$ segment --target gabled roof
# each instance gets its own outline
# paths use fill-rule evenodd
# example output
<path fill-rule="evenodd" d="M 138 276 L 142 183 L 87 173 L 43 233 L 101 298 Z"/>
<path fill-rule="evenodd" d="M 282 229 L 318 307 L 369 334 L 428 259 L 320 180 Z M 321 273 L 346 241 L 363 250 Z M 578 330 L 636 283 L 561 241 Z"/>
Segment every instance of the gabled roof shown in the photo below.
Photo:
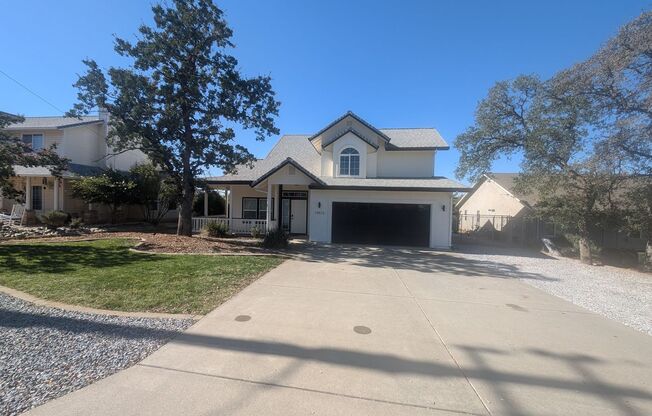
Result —
<path fill-rule="evenodd" d="M 287 158 L 287 159 L 277 165 L 256 180 L 252 182 L 251 187 L 255 186 L 262 182 L 269 177 L 287 165 L 291 165 L 300 171 L 314 181 L 319 184 L 326 185 L 323 181 L 308 171 L 295 161 L 291 158 Z"/>
<path fill-rule="evenodd" d="M 538 199 L 534 193 L 525 194 L 516 190 L 516 180 L 520 173 L 488 173 L 482 175 L 480 179 L 476 182 L 469 192 L 460 199 L 456 205 L 457 207 L 461 207 L 474 193 L 480 186 L 488 180 L 490 180 L 494 182 L 503 189 L 526 206 L 532 208 L 536 203 Z"/>
<path fill-rule="evenodd" d="M 384 133 L 351 111 L 347 111 L 345 114 L 332 122 L 315 134 L 308 139 L 311 141 L 316 138 L 329 129 L 341 121 L 348 117 L 352 117 L 365 126 L 376 133 L 382 138 L 388 142 L 390 141 L 390 137 L 389 137 Z"/>
<path fill-rule="evenodd" d="M 351 127 L 349 127 L 336 136 L 326 142 L 323 142 L 321 148 L 325 148 L 339 139 L 348 133 L 351 133 L 371 146 L 375 149 L 379 148 L 378 144 L 375 143 L 364 136 Z"/>
<path fill-rule="evenodd" d="M 440 177 L 416 178 L 344 178 L 321 176 L 321 148 L 328 146 L 349 132 L 377 149 L 382 145 L 388 150 L 428 150 L 445 149 L 449 147 L 434 128 L 406 129 L 377 129 L 350 111 L 313 135 L 283 135 L 264 159 L 254 161 L 251 165 L 241 165 L 236 167 L 236 173 L 215 177 L 203 178 L 208 184 L 245 184 L 256 186 L 289 163 L 313 180 L 312 188 L 353 189 L 368 189 L 432 191 L 451 192 L 468 190 L 468 188 L 456 181 Z M 352 117 L 386 141 L 377 143 L 350 126 L 344 129 L 318 146 L 312 140 L 347 117 Z"/>
<path fill-rule="evenodd" d="M 55 116 L 53 117 L 25 117 L 23 122 L 11 124 L 4 129 L 9 130 L 15 130 L 42 129 L 49 130 L 60 129 L 103 122 L 104 121 L 96 116 L 86 116 L 78 118 L 74 117 L 59 117 Z"/>
<path fill-rule="evenodd" d="M 256 180 L 288 159 L 291 159 L 312 175 L 318 177 L 321 172 L 321 156 L 315 148 L 310 142 L 307 135 L 283 135 L 264 159 L 258 160 L 253 162 L 253 168 L 246 165 L 240 165 L 236 167 L 237 172 L 233 174 L 229 174 L 218 177 L 208 177 L 204 179 L 210 183 L 250 183 Z"/>

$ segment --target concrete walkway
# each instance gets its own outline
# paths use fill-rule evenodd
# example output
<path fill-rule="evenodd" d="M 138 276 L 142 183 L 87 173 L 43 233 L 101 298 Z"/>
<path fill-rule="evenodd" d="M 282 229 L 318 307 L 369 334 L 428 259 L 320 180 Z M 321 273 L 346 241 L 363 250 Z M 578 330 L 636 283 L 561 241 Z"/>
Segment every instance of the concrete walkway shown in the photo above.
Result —
<path fill-rule="evenodd" d="M 652 415 L 652 337 L 592 313 L 509 277 L 519 273 L 516 266 L 464 258 L 464 254 L 392 249 L 372 249 L 345 246 L 308 248 L 300 258 L 285 262 L 138 365 L 31 411 L 31 415 L 508 415 Z M 546 279 L 535 274 L 518 274 L 523 279 Z"/>

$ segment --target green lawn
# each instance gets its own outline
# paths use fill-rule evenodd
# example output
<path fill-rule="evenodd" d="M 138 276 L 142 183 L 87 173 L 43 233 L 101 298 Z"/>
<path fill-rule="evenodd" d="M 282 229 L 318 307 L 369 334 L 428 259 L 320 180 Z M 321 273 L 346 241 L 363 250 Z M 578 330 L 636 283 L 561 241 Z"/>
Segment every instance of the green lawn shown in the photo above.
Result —
<path fill-rule="evenodd" d="M 283 259 L 269 256 L 219 256 L 146 254 L 130 252 L 129 248 L 134 245 L 133 241 L 117 239 L 81 242 L 49 243 L 28 242 L 0 245 L 0 284 L 23 291 L 42 298 L 66 303 L 113 310 L 205 314 L 250 283 L 263 273 L 279 265 Z"/>

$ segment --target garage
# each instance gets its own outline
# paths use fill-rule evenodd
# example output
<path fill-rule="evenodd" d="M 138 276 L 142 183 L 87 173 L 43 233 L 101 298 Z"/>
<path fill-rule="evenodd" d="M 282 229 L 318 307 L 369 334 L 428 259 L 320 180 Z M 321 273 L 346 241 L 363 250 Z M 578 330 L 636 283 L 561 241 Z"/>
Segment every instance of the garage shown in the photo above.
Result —
<path fill-rule="evenodd" d="M 430 204 L 372 203 L 347 202 L 332 202 L 332 218 L 331 241 L 335 243 L 352 243 L 361 244 L 415 246 L 428 247 L 430 242 Z"/>

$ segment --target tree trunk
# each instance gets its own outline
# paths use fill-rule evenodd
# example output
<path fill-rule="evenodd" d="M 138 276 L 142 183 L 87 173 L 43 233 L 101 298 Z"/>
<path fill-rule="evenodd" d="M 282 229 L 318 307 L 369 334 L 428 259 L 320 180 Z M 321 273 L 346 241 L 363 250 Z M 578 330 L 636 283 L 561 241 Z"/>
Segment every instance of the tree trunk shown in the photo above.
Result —
<path fill-rule="evenodd" d="M 589 239 L 586 235 L 581 235 L 579 239 L 579 243 L 580 259 L 582 263 L 587 264 L 592 264 L 592 256 Z"/>
<path fill-rule="evenodd" d="M 192 208 L 194 196 L 194 193 L 184 190 L 179 214 L 177 231 L 177 235 L 188 236 L 192 236 Z"/>
<path fill-rule="evenodd" d="M 193 178 L 190 169 L 190 153 L 187 149 L 183 154 L 183 163 L 182 194 L 181 208 L 179 216 L 177 231 L 177 235 L 192 236 L 192 213 L 195 190 Z"/>

